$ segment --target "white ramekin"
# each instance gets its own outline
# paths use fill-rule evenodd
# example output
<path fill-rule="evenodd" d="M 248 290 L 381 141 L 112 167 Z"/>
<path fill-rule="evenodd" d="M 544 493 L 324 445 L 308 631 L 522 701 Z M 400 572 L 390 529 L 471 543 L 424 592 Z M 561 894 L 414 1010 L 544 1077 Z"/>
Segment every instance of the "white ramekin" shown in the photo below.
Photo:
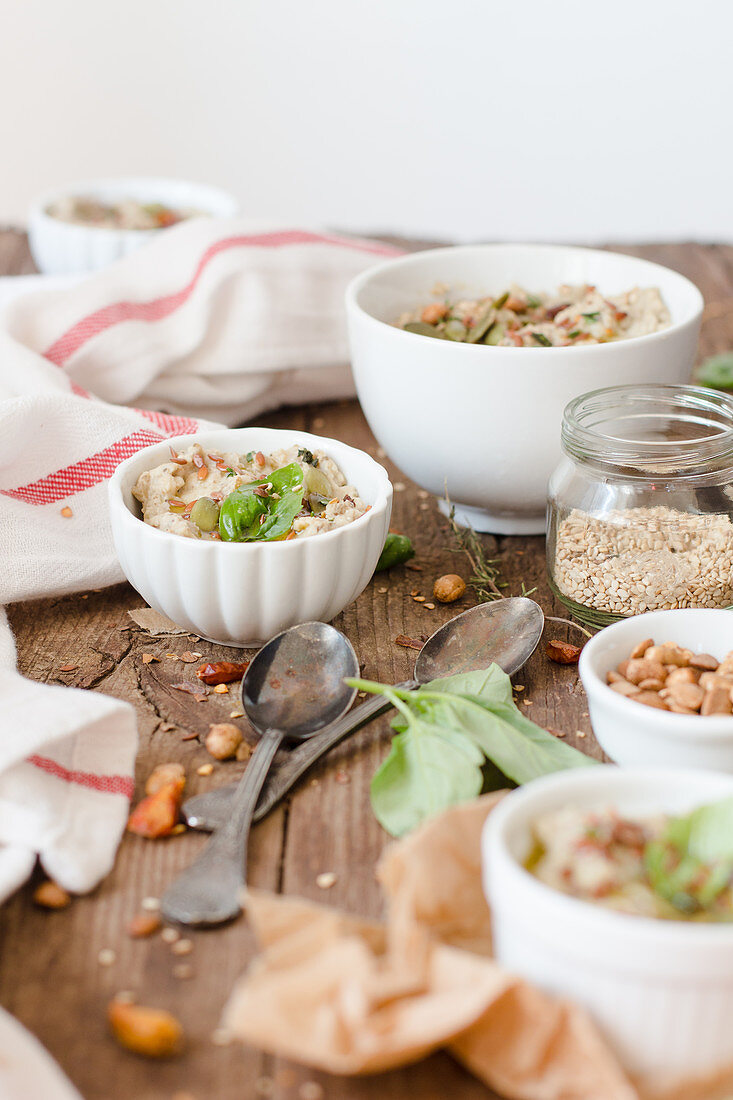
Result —
<path fill-rule="evenodd" d="M 603 629 L 583 647 L 579 663 L 580 677 L 588 698 L 590 718 L 597 741 L 612 760 L 624 766 L 663 766 L 711 769 L 733 773 L 733 716 L 701 716 L 677 714 L 644 706 L 613 691 L 606 685 L 606 674 L 629 656 L 632 649 L 641 641 L 651 637 L 656 644 L 671 641 L 699 653 L 709 653 L 721 660 L 733 647 L 733 614 L 729 610 L 707 609 L 678 609 L 646 613 L 623 620 Z"/>
<path fill-rule="evenodd" d="M 502 965 L 548 991 L 569 998 L 588 1009 L 628 1072 L 635 1074 L 657 1073 L 684 1076 L 710 1072 L 733 1060 L 733 925 L 693 924 L 680 921 L 665 921 L 613 912 L 554 890 L 531 875 L 522 865 L 531 850 L 531 825 L 540 815 L 569 805 L 589 809 L 615 807 L 624 814 L 651 815 L 660 812 L 685 813 L 698 806 L 733 794 L 733 777 L 708 772 L 653 769 L 627 771 L 609 765 L 557 773 L 511 792 L 488 817 L 482 836 L 483 886 L 491 908 L 495 955 Z"/>
<path fill-rule="evenodd" d="M 560 435 L 564 407 L 574 396 L 603 387 L 643 381 L 676 383 L 689 381 L 703 308 L 702 294 L 687 278 L 660 265 L 625 255 L 583 248 L 548 245 L 502 244 L 433 249 L 377 265 L 351 281 L 346 299 L 353 373 L 359 398 L 372 431 L 395 463 L 416 482 L 440 498 L 448 491 L 458 519 L 480 530 L 508 534 L 544 534 L 547 482 L 561 456 Z M 638 287 L 658 286 L 671 312 L 672 325 L 659 333 L 597 345 L 549 348 L 496 347 L 439 340 L 406 332 L 391 324 L 400 314 L 432 299 L 432 288 L 438 281 L 467 296 L 498 294 L 514 281 L 531 291 L 553 291 L 561 284 L 595 283 L 607 295 Z"/>
<path fill-rule="evenodd" d="M 49 192 L 38 198 L 30 207 L 28 221 L 29 244 L 34 261 L 42 273 L 51 275 L 84 274 L 98 270 L 129 254 L 160 233 L 162 229 L 128 230 L 66 223 L 45 213 L 49 204 L 67 196 L 91 197 L 104 202 L 113 202 L 131 198 L 145 203 L 159 202 L 177 209 L 193 209 L 210 216 L 229 217 L 238 213 L 238 203 L 234 196 L 214 187 L 189 181 L 163 178 L 119 178 L 87 181 Z"/>
<path fill-rule="evenodd" d="M 109 507 L 114 544 L 125 576 L 148 604 L 188 630 L 216 643 L 242 647 L 258 645 L 289 626 L 312 620 L 330 621 L 362 592 L 372 576 L 388 532 L 393 491 L 385 469 L 364 452 L 337 441 L 294 430 L 241 428 L 216 430 L 176 438 L 145 448 L 119 465 L 109 482 Z M 191 539 L 161 531 L 143 522 L 132 489 L 141 473 L 169 459 L 171 446 L 179 452 L 196 440 L 206 449 L 244 453 L 253 449 L 267 453 L 296 443 L 322 450 L 336 462 L 371 510 L 350 524 L 316 536 L 272 543 L 227 543 Z"/>

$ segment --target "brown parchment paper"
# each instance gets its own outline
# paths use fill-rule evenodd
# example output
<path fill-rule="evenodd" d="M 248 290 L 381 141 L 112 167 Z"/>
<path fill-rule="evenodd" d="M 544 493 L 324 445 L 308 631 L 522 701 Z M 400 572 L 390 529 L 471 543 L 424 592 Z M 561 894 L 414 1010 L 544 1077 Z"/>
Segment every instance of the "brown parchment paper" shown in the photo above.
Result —
<path fill-rule="evenodd" d="M 263 1049 L 335 1074 L 377 1073 L 418 1060 L 439 1047 L 446 1047 L 467 1069 L 509 1100 L 733 1100 L 733 1071 L 703 1082 L 630 1081 L 587 1014 L 571 1003 L 546 994 L 506 972 L 491 958 L 489 911 L 481 888 L 479 833 L 500 792 L 448 810 L 389 848 L 378 866 L 378 877 L 389 905 L 386 923 L 366 921 L 309 901 L 250 891 L 246 908 L 263 950 L 231 993 L 222 1024 L 236 1036 Z"/>

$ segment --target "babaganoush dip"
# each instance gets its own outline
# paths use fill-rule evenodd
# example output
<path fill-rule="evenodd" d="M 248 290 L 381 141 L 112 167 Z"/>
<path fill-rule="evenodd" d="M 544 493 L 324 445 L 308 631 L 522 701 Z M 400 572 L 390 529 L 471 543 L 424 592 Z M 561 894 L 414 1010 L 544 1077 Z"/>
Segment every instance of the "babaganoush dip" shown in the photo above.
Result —
<path fill-rule="evenodd" d="M 191 538 L 240 542 L 285 540 L 312 536 L 349 524 L 370 510 L 334 461 L 324 453 L 295 445 L 269 454 L 254 450 L 242 455 L 231 452 L 206 451 L 196 442 L 178 454 L 171 450 L 171 459 L 141 474 L 132 491 L 142 507 L 144 521 L 160 530 Z"/>
<path fill-rule="evenodd" d="M 547 885 L 565 894 L 628 914 L 664 919 L 712 922 L 733 921 L 733 800 L 729 799 L 699 809 L 686 816 L 624 817 L 611 808 L 594 811 L 568 807 L 540 816 L 533 825 L 534 847 L 525 865 L 532 874 Z"/>
<path fill-rule="evenodd" d="M 602 343 L 646 335 L 667 328 L 671 323 L 671 317 L 658 288 L 635 288 L 606 298 L 594 285 L 562 285 L 553 294 L 534 294 L 514 284 L 497 297 L 457 298 L 449 296 L 447 287 L 439 283 L 432 292 L 439 299 L 403 314 L 394 322 L 396 326 L 411 332 L 453 341 L 500 346 L 534 347 L 567 346 Z"/>

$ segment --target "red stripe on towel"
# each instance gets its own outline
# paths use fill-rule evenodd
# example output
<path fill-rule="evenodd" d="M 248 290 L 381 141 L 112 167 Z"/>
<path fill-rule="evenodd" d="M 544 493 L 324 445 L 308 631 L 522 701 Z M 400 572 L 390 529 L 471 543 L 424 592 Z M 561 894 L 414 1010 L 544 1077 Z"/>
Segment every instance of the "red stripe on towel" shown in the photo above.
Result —
<path fill-rule="evenodd" d="M 131 800 L 134 792 L 134 783 L 131 777 L 120 775 L 106 775 L 70 770 L 51 759 L 34 754 L 28 758 L 28 762 L 58 779 L 104 793 L 121 794 Z"/>
<path fill-rule="evenodd" d="M 110 477 L 119 463 L 144 447 L 161 442 L 161 435 L 152 431 L 140 430 L 126 437 L 109 447 L 91 456 L 52 473 L 36 481 L 14 489 L 1 490 L 2 494 L 32 505 L 44 505 L 54 503 L 89 488 Z M 195 431 L 197 427 L 191 427 L 189 431 Z"/>

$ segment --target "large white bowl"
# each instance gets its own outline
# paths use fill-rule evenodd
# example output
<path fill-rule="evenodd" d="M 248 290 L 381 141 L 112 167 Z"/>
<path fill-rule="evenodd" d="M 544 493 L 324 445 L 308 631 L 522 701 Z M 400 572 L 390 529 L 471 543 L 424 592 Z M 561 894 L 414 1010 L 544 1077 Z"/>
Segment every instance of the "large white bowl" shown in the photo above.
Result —
<path fill-rule="evenodd" d="M 621 813 L 652 815 L 658 812 L 687 813 L 695 807 L 733 794 L 733 777 L 707 772 L 652 769 L 627 771 L 609 765 L 554 774 L 510 793 L 489 816 L 481 839 L 484 889 L 491 908 L 495 955 L 502 964 L 547 991 L 567 997 L 588 1008 L 628 1072 L 690 1075 L 709 1072 L 733 1060 L 733 926 L 665 921 L 614 912 L 553 890 L 526 871 L 522 863 L 532 851 L 531 826 L 539 815 L 570 805 L 587 809 L 617 807 Z"/>
<path fill-rule="evenodd" d="M 623 620 L 603 629 L 583 647 L 579 662 L 579 672 L 588 700 L 590 718 L 597 741 L 611 759 L 624 766 L 665 766 L 712 769 L 733 773 L 733 716 L 704 716 L 677 714 L 645 706 L 612 691 L 606 683 L 606 674 L 629 656 L 633 647 L 650 637 L 658 644 L 669 641 L 699 653 L 709 653 L 721 660 L 733 647 L 733 613 L 722 609 L 677 609 L 646 613 Z"/>
<path fill-rule="evenodd" d="M 238 203 L 234 196 L 215 187 L 184 180 L 157 178 L 119 178 L 83 182 L 44 194 L 31 205 L 28 220 L 29 244 L 34 261 L 42 273 L 51 275 L 84 274 L 98 270 L 131 253 L 160 233 L 162 229 L 130 230 L 66 223 L 45 213 L 49 204 L 67 196 L 89 197 L 110 203 L 130 198 L 145 203 L 162 203 L 176 209 L 192 209 L 211 216 L 230 217 L 238 212 Z"/>
<path fill-rule="evenodd" d="M 467 246 L 430 250 L 383 263 L 352 280 L 346 298 L 353 372 L 359 399 L 374 434 L 396 464 L 416 482 L 441 498 L 447 489 L 460 520 L 480 530 L 512 534 L 544 533 L 547 482 L 561 455 L 560 434 L 564 406 L 575 396 L 599 388 L 628 382 L 687 382 L 693 362 L 703 305 L 701 292 L 686 278 L 662 266 L 628 256 L 575 247 L 512 244 Z M 559 284 L 595 284 L 608 296 L 638 286 L 658 286 L 670 310 L 673 325 L 660 333 L 604 344 L 563 348 L 525 348 L 472 345 L 425 337 L 396 328 L 390 323 L 403 312 L 432 299 L 431 290 L 437 281 L 465 296 L 499 294 L 513 281 L 532 291 L 553 291 Z"/>
<path fill-rule="evenodd" d="M 114 543 L 124 574 L 148 604 L 188 630 L 214 642 L 240 647 L 257 645 L 290 626 L 306 621 L 329 621 L 357 597 L 370 580 L 387 536 L 393 491 L 385 470 L 367 454 L 337 441 L 298 431 L 254 428 L 216 430 L 167 440 L 142 450 L 119 465 L 109 482 L 109 506 Z M 229 543 L 191 539 L 161 531 L 143 522 L 132 489 L 141 473 L 169 459 L 171 446 L 180 451 L 196 440 L 206 449 L 244 453 L 253 449 L 267 453 L 297 443 L 325 451 L 336 462 L 371 510 L 348 525 L 311 537 L 268 543 Z"/>

